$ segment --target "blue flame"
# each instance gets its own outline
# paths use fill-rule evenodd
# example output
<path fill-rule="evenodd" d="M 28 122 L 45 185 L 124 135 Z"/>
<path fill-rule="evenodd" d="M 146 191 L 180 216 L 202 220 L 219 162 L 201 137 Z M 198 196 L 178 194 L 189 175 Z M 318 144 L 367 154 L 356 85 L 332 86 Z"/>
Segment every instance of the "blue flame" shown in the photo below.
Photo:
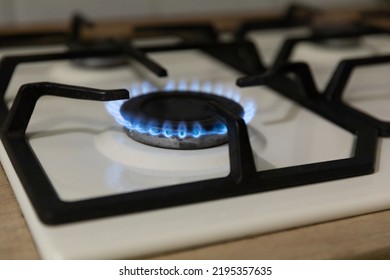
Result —
<path fill-rule="evenodd" d="M 134 130 L 140 133 L 147 133 L 151 135 L 169 138 L 177 138 L 182 139 L 190 137 L 193 138 L 198 138 L 205 135 L 226 134 L 227 130 L 226 126 L 221 123 L 210 129 L 205 129 L 200 123 L 196 122 L 190 128 L 183 122 L 179 123 L 178 128 L 173 128 L 171 123 L 167 120 L 162 127 L 158 127 L 156 123 L 152 121 L 146 122 L 139 119 L 125 120 L 120 112 L 121 105 L 128 100 L 118 100 L 104 103 L 107 110 L 121 126 L 125 127 L 130 130 Z M 241 94 L 237 88 L 230 87 L 221 83 L 213 83 L 209 81 L 201 82 L 197 80 L 190 81 L 186 80 L 168 80 L 162 91 L 182 91 L 201 92 L 218 95 L 233 100 L 241 105 L 244 109 L 244 114 L 243 119 L 248 124 L 256 114 L 256 106 L 255 102 L 247 100 L 241 101 Z M 141 95 L 152 93 L 159 90 L 149 82 L 143 82 L 141 83 L 134 83 L 129 89 L 132 98 Z"/>

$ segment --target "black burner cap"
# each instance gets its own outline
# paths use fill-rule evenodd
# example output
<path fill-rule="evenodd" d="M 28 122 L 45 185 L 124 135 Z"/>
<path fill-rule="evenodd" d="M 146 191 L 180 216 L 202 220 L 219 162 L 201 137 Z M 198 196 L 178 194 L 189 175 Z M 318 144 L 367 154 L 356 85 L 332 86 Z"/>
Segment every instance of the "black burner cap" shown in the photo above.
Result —
<path fill-rule="evenodd" d="M 156 92 L 136 97 L 129 100 L 121 106 L 120 112 L 124 119 L 130 122 L 137 122 L 139 129 L 125 128 L 129 136 L 135 140 L 149 145 L 166 148 L 181 149 L 196 149 L 210 147 L 220 145 L 227 142 L 227 137 L 226 133 L 212 133 L 214 128 L 223 125 L 220 121 L 215 118 L 207 107 L 207 103 L 211 101 L 216 102 L 241 118 L 244 114 L 244 109 L 237 103 L 227 98 L 217 95 L 188 91 L 171 91 L 169 92 Z M 168 123 L 171 131 L 180 131 L 184 126 L 188 133 L 181 135 L 174 132 L 170 137 L 161 132 Z M 197 126 L 202 127 L 203 131 L 208 132 L 201 135 L 195 135 L 190 132 Z M 149 133 L 144 130 L 153 123 L 153 128 L 156 133 Z"/>
<path fill-rule="evenodd" d="M 80 41 L 72 42 L 68 44 L 69 50 L 78 52 L 79 51 L 92 51 L 117 50 L 118 54 L 117 55 L 102 57 L 91 57 L 72 59 L 72 61 L 75 65 L 83 68 L 98 69 L 108 68 L 120 66 L 128 64 L 128 58 L 121 50 L 123 47 L 123 42 L 110 38 L 105 39 L 85 41 Z"/>
<path fill-rule="evenodd" d="M 311 27 L 313 35 L 322 38 L 321 40 L 316 40 L 316 43 L 320 44 L 325 47 L 342 48 L 351 48 L 360 46 L 360 41 L 359 34 L 365 30 L 361 27 L 352 23 L 330 23 L 324 22 L 326 23 L 318 24 L 314 25 Z"/>

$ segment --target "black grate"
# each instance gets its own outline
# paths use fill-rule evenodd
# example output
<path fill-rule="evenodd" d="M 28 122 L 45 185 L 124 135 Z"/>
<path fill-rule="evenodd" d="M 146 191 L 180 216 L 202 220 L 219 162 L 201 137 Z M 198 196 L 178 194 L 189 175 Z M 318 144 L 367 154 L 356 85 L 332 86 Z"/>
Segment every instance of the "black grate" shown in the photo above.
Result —
<path fill-rule="evenodd" d="M 283 63 L 288 62 L 292 54 L 294 49 L 300 44 L 304 42 L 308 42 L 321 43 L 325 41 L 338 40 L 346 40 L 357 39 L 363 36 L 377 34 L 388 34 L 389 32 L 380 29 L 359 24 L 351 26 L 351 29 L 345 29 L 341 32 L 336 32 L 333 34 L 313 34 L 309 36 L 299 37 L 290 38 L 286 39 L 280 48 L 276 57 L 273 64 L 276 65 Z"/>
<path fill-rule="evenodd" d="M 201 41 L 199 40 L 212 41 L 217 40 L 219 35 L 217 31 L 213 25 L 206 23 L 200 23 L 196 24 L 190 23 L 179 24 L 163 24 L 134 27 L 134 37 L 156 37 L 175 36 L 186 41 Z"/>
<path fill-rule="evenodd" d="M 276 18 L 266 19 L 263 18 L 246 21 L 239 26 L 235 32 L 235 39 L 244 39 L 247 34 L 248 33 L 255 30 L 262 30 L 280 28 L 291 28 L 301 26 L 307 26 L 310 22 L 314 16 L 320 12 L 317 8 L 302 4 L 291 4 L 281 16 Z"/>
<path fill-rule="evenodd" d="M 25 132 L 37 101 L 42 95 L 49 95 L 101 101 L 127 98 L 129 93 L 125 90 L 108 91 L 50 83 L 39 83 L 24 85 L 20 89 L 9 113 L 3 112 L 1 139 L 24 188 L 41 220 L 48 224 L 58 224 L 150 210 L 244 195 L 337 179 L 367 174 L 374 172 L 378 132 L 376 128 L 362 120 L 353 116 L 349 113 L 320 95 L 315 86 L 309 70 L 305 64 L 292 64 L 276 67 L 266 72 L 258 57 L 253 44 L 245 41 L 230 43 L 223 43 L 179 44 L 172 46 L 160 46 L 135 50 L 146 56 L 147 52 L 160 51 L 171 51 L 196 48 L 240 71 L 247 75 L 253 75 L 257 73 L 265 73 L 260 76 L 252 76 L 238 81 L 240 85 L 262 84 L 266 83 L 276 90 L 334 123 L 356 135 L 356 139 L 353 156 L 349 158 L 260 171 L 256 170 L 245 122 L 239 117 L 220 105 L 212 102 L 208 106 L 210 112 L 223 122 L 228 127 L 228 139 L 230 166 L 230 174 L 226 177 L 169 186 L 163 186 L 159 188 L 72 202 L 65 202 L 60 199 L 26 139 Z M 6 108 L 4 101 L 4 94 L 16 65 L 20 63 L 47 60 L 68 59 L 74 57 L 90 56 L 92 53 L 67 52 L 57 54 L 6 58 L 1 62 L 0 69 L 2 104 L 2 111 Z M 287 72 L 293 72 L 300 78 L 305 90 L 301 91 L 297 82 L 283 75 Z"/>
<path fill-rule="evenodd" d="M 364 58 L 354 59 L 350 59 L 342 61 L 337 67 L 326 88 L 324 92 L 324 97 L 331 102 L 332 102 L 342 110 L 347 111 L 355 117 L 364 121 L 377 128 L 379 132 L 380 136 L 386 137 L 390 137 L 390 122 L 380 120 L 374 116 L 366 113 L 353 107 L 346 104 L 342 97 L 346 86 L 354 70 L 358 67 L 362 67 L 368 65 L 377 65 L 381 64 L 390 63 L 390 55 L 384 55 L 382 56 L 377 56 Z M 390 94 L 390 88 L 389 91 Z"/>

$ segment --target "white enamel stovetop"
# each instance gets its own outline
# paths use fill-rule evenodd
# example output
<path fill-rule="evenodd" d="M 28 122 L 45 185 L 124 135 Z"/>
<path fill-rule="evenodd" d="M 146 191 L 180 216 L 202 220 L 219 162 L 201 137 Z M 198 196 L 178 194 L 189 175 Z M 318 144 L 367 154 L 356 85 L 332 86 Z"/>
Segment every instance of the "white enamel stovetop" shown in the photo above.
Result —
<path fill-rule="evenodd" d="M 379 143 L 377 171 L 370 175 L 245 196 L 133 214 L 55 226 L 44 225 L 38 219 L 1 144 L 0 149 L 1 162 L 14 190 L 42 258 L 50 259 L 111 258 L 136 258 L 168 251 L 341 218 L 390 208 L 390 139 L 381 139 Z M 28 129 L 29 142 L 61 198 L 66 201 L 72 201 L 197 180 L 225 176 L 228 172 L 228 154 L 226 146 L 196 151 L 172 151 L 145 146 L 126 137 L 102 103 L 51 97 L 44 97 L 39 101 Z M 354 136 L 329 122 L 262 87 L 240 89 L 242 103 L 254 101 L 257 105 L 256 115 L 249 124 L 250 138 L 258 171 L 274 168 L 350 157 L 354 143 Z M 126 87 L 130 89 L 145 80 L 145 76 L 127 67 L 105 70 L 85 70 L 77 68 L 69 62 L 51 62 L 20 65 L 17 69 L 6 96 L 10 105 L 19 86 L 27 82 L 47 81 L 109 89 Z M 173 81 L 177 84 L 189 84 L 196 80 L 203 86 L 208 80 L 213 85 L 234 88 L 236 78 L 242 75 L 196 51 L 182 51 L 150 55 L 169 70 L 169 79 L 150 79 L 157 87 Z M 390 66 L 370 67 L 370 74 L 360 69 L 356 71 L 348 88 L 348 97 L 353 105 L 376 114 L 382 118 L 390 120 L 390 112 L 384 104 L 390 104 L 388 75 Z M 321 88 L 341 57 L 350 57 L 390 52 L 390 37 L 372 36 L 366 38 L 362 46 L 351 50 L 329 50 L 310 44 L 302 44 L 293 55 L 293 60 L 306 60 L 311 64 Z M 251 36 L 261 47 L 263 41 L 263 56 L 277 50 L 276 43 L 283 34 L 253 32 Z M 369 90 L 374 85 L 374 94 Z"/>

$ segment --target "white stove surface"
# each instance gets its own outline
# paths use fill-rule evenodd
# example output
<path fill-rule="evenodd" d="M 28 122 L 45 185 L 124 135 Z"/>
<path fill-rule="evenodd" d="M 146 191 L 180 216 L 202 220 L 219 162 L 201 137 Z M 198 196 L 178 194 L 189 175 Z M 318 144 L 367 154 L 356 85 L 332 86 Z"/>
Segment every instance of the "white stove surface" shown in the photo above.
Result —
<path fill-rule="evenodd" d="M 226 240 L 316 223 L 390 208 L 390 143 L 390 139 L 384 138 L 379 141 L 377 171 L 370 175 L 212 201 L 62 225 L 50 226 L 41 223 L 31 205 L 2 145 L 0 149 L 1 162 L 18 199 L 41 256 L 47 259 L 59 259 L 136 258 Z M 107 112 L 103 103 L 44 96 L 38 102 L 27 132 L 29 142 L 61 198 L 65 201 L 73 201 L 211 178 L 226 176 L 229 170 L 227 145 L 198 151 L 180 151 L 160 149 L 143 145 L 132 140 L 123 133 L 121 128 Z M 257 169 L 262 170 L 351 157 L 355 136 L 264 87 L 240 88 L 242 104 L 253 100 L 257 105 L 256 115 L 249 124 L 249 133 Z M 134 88 L 134 83 L 142 83 L 146 77 L 128 67 L 122 67 L 106 70 L 89 70 L 76 68 L 69 62 L 59 62 L 25 64 L 18 67 L 5 97 L 11 103 L 20 85 L 29 82 L 47 81 L 109 89 L 118 88 Z M 152 78 L 153 85 L 162 87 L 167 83 L 188 84 L 196 80 L 202 85 L 208 82 L 226 88 L 234 87 L 236 78 L 243 75 L 197 51 L 182 51 L 149 55 L 169 70 L 169 79 Z M 347 89 L 347 97 L 353 105 L 388 120 L 390 99 L 388 75 L 390 66 L 372 66 L 368 75 L 364 70 L 356 70 Z M 294 53 L 293 60 L 306 60 L 321 67 L 312 66 L 319 81 L 329 75 L 346 52 L 333 50 L 334 56 L 330 55 L 328 50 L 303 43 Z M 370 36 L 366 38 L 376 48 L 366 48 L 364 44 L 354 55 L 370 55 L 389 52 L 390 37 Z M 260 44 L 262 35 L 257 32 L 251 36 Z M 375 92 L 367 91 L 368 85 L 376 85 Z M 326 63 L 322 64 L 322 55 L 325 51 Z M 264 49 L 276 49 L 270 45 Z M 267 37 L 269 42 L 276 39 Z"/>

